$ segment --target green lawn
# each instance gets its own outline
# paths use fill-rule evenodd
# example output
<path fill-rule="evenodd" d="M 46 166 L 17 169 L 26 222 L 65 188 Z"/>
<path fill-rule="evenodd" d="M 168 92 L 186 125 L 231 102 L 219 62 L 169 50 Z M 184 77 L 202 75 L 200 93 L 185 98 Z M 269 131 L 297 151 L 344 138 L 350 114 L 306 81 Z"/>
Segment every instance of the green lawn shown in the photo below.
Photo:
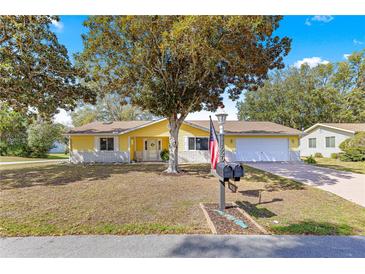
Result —
<path fill-rule="evenodd" d="M 69 158 L 69 154 L 59 153 L 51 153 L 47 155 L 47 159 L 67 159 Z"/>
<path fill-rule="evenodd" d="M 316 165 L 335 169 L 352 172 L 357 173 L 365 174 L 365 162 L 345 162 L 338 159 L 326 158 L 316 158 L 314 159 L 318 162 L 317 163 Z"/>
<path fill-rule="evenodd" d="M 209 174 L 210 165 L 182 165 L 183 174 L 175 176 L 169 176 L 162 173 L 166 164 L 86 165 L 79 165 L 48 163 L 30 163 L 0 167 L 0 236 L 54 235 L 77 234 L 124 234 L 203 233 L 210 233 L 204 215 L 199 206 L 199 202 L 208 203 L 217 202 L 219 189 L 217 179 Z M 365 208 L 359 206 L 333 194 L 261 171 L 246 166 L 246 173 L 244 179 L 237 183 L 238 193 L 226 192 L 227 202 L 234 201 L 253 216 L 257 221 L 272 233 L 279 234 L 351 235 L 365 235 Z"/>
<path fill-rule="evenodd" d="M 68 159 L 70 155 L 66 154 L 48 154 L 46 158 L 34 158 L 26 157 L 8 156 L 0 156 L 0 162 L 13 162 L 30 161 L 48 160 L 50 159 Z"/>

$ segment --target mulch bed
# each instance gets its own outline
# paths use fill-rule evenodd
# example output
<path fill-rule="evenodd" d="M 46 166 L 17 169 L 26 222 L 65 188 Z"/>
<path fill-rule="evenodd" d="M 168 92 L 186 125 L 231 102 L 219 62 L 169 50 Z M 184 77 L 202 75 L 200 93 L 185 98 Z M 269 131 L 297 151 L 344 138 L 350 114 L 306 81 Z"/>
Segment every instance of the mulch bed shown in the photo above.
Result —
<path fill-rule="evenodd" d="M 210 220 L 209 222 L 213 225 L 215 229 L 217 234 L 231 234 L 254 235 L 261 235 L 265 234 L 258 226 L 258 225 L 253 222 L 238 210 L 237 205 L 231 204 L 226 205 L 225 213 L 233 216 L 247 224 L 249 228 L 243 228 L 232 221 L 227 219 L 226 217 L 221 215 L 214 210 L 218 210 L 218 204 L 203 204 L 204 208 L 206 211 Z"/>

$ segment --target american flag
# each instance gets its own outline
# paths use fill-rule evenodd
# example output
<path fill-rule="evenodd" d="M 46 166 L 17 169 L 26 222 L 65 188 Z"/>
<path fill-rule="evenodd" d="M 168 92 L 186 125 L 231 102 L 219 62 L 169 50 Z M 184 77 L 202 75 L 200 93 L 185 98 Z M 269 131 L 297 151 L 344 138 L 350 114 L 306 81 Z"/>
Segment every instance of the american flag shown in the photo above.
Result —
<path fill-rule="evenodd" d="M 209 150 L 210 152 L 212 169 L 216 169 L 216 166 L 219 160 L 219 148 L 217 135 L 211 118 L 210 116 L 210 131 L 209 146 Z"/>

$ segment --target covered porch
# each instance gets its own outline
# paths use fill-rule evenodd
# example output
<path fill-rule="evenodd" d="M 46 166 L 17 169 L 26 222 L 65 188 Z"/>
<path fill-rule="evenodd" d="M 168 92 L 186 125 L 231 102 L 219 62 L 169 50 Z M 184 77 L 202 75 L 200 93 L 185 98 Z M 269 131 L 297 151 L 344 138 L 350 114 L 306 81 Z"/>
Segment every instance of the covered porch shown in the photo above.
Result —
<path fill-rule="evenodd" d="M 130 153 L 131 161 L 141 162 L 146 161 L 150 162 L 151 161 L 161 161 L 160 152 L 165 149 L 168 149 L 169 137 L 159 136 L 144 136 L 140 137 L 132 136 L 130 138 Z"/>

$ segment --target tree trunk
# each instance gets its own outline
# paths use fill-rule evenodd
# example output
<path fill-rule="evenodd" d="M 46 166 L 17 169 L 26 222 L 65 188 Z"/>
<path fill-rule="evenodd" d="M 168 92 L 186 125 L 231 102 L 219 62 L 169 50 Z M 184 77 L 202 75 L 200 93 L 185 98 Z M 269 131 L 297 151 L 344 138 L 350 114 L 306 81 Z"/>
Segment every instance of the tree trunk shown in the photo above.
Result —
<path fill-rule="evenodd" d="M 177 173 L 179 172 L 178 165 L 178 136 L 181 123 L 178 121 L 177 117 L 171 117 L 168 119 L 169 123 L 169 164 L 167 170 L 164 172 L 171 173 Z"/>

